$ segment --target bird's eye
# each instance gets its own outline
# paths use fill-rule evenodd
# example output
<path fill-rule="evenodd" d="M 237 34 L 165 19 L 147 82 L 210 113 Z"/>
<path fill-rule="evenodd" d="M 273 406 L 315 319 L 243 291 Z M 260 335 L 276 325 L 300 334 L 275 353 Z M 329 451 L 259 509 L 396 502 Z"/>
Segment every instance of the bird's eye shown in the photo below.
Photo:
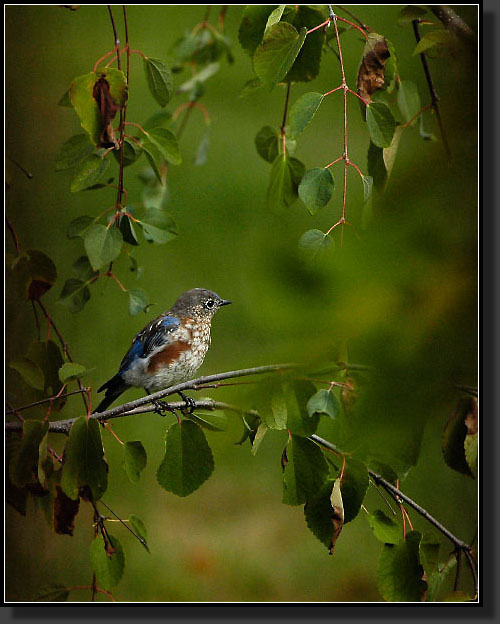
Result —
<path fill-rule="evenodd" d="M 215 305 L 215 301 L 211 299 L 210 299 L 205 303 L 205 307 L 209 309 L 213 309 Z"/>

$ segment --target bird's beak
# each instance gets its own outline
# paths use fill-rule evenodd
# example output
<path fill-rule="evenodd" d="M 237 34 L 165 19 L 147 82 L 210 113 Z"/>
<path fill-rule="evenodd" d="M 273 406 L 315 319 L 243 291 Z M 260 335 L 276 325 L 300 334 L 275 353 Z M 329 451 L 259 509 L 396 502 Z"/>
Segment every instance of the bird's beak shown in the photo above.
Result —
<path fill-rule="evenodd" d="M 223 306 L 231 304 L 232 302 L 228 300 L 221 300 L 221 303 L 220 301 L 219 306 Z"/>

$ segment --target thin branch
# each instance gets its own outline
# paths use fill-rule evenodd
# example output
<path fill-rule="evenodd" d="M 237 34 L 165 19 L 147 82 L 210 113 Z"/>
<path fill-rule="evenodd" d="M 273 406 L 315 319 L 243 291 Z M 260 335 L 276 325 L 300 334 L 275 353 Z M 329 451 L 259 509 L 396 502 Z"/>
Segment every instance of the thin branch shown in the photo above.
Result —
<path fill-rule="evenodd" d="M 444 129 L 438 104 L 439 100 L 430 71 L 425 52 L 421 52 L 420 55 L 421 60 L 431 97 L 431 102 L 437 121 L 444 147 L 447 155 L 448 161 L 451 161 L 451 152 Z M 419 43 L 421 39 L 419 29 L 419 20 L 413 20 L 412 24 L 417 44 Z"/>
<path fill-rule="evenodd" d="M 147 412 L 155 411 L 155 408 L 150 406 L 145 409 L 139 410 L 138 409 L 181 391 L 190 390 L 197 390 L 209 383 L 238 377 L 270 373 L 277 373 L 298 367 L 294 364 L 281 364 L 279 365 L 270 365 L 232 371 L 205 376 L 176 385 L 166 389 L 121 405 L 103 412 L 94 412 L 90 417 L 102 421 L 114 418 L 134 415 Z M 50 422 L 48 432 L 68 434 L 76 418 L 67 420 Z M 195 402 L 195 407 L 210 409 L 230 409 L 241 412 L 245 411 L 228 404 L 208 400 Z M 19 431 L 22 427 L 21 423 L 13 422 L 6 422 L 5 431 Z M 179 410 L 185 407 L 185 402 L 176 402 L 167 405 Z"/>
<path fill-rule="evenodd" d="M 49 402 L 53 401 L 57 399 L 65 398 L 73 395 L 80 394 L 83 392 L 87 392 L 90 388 L 84 387 L 84 388 L 74 391 L 62 394 L 57 396 L 51 397 L 34 402 L 20 407 L 10 409 L 5 412 L 6 414 L 10 414 L 14 413 L 34 407 Z"/>
<path fill-rule="evenodd" d="M 476 44 L 476 36 L 473 31 L 460 16 L 455 13 L 455 11 L 448 6 L 440 5 L 429 5 L 429 8 L 443 24 L 445 28 L 462 39 L 464 41 L 469 44 Z"/>

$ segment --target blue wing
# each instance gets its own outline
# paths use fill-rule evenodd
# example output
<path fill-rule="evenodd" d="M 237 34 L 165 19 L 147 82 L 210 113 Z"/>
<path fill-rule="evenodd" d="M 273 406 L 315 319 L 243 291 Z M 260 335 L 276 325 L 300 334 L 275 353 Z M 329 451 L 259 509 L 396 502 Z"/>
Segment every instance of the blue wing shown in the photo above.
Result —
<path fill-rule="evenodd" d="M 147 358 L 154 350 L 171 341 L 171 334 L 179 327 L 180 323 L 178 317 L 168 316 L 162 316 L 152 321 L 135 337 L 130 348 L 122 360 L 119 373 L 121 373 L 127 370 L 136 358 Z"/>

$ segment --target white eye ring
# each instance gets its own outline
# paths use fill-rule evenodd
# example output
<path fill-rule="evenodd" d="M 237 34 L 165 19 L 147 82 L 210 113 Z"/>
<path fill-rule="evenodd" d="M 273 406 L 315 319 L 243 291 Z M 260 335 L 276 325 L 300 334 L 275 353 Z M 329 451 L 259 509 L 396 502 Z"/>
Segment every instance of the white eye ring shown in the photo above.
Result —
<path fill-rule="evenodd" d="M 209 309 L 212 309 L 215 305 L 215 301 L 213 299 L 209 299 L 205 304 L 205 307 Z"/>

